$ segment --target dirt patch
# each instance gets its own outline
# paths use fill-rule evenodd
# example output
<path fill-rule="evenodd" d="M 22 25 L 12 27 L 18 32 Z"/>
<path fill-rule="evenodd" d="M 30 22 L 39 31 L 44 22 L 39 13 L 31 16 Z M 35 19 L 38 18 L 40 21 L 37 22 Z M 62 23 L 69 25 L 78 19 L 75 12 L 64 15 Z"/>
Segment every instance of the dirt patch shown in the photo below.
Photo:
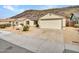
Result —
<path fill-rule="evenodd" d="M 75 42 L 79 42 L 79 32 L 77 31 L 79 28 L 67 27 L 66 29 L 65 27 L 64 33 L 64 37 L 65 43 L 75 44 L 79 45 L 78 43 L 73 43 Z"/>
<path fill-rule="evenodd" d="M 9 31 L 16 33 L 16 34 L 26 36 L 30 36 L 38 38 L 46 39 L 50 40 L 54 40 L 54 39 L 58 38 L 62 39 L 61 38 L 63 34 L 62 35 L 62 30 L 56 29 L 43 29 L 32 27 L 30 27 L 29 31 L 24 31 L 18 30 L 17 31 L 15 27 L 8 27 L 2 30 Z"/>

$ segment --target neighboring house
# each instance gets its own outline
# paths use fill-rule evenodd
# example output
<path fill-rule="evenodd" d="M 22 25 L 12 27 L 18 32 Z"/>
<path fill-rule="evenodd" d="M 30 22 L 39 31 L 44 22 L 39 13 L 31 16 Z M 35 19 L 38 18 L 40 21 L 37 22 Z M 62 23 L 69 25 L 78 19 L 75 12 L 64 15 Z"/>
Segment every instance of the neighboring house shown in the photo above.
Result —
<path fill-rule="evenodd" d="M 10 23 L 4 20 L 4 19 L 0 19 L 0 24 L 5 24 Z"/>
<path fill-rule="evenodd" d="M 13 25 L 13 23 L 17 20 L 15 19 L 2 19 L 1 21 L 0 19 L 0 24 L 5 24 L 9 23 L 9 24 Z"/>
<path fill-rule="evenodd" d="M 55 29 L 63 29 L 64 26 L 65 28 L 66 24 L 66 19 L 62 16 L 57 15 L 52 13 L 48 13 L 48 14 L 40 18 L 38 22 L 39 23 L 39 27 L 42 28 Z"/>
<path fill-rule="evenodd" d="M 16 25 L 15 21 L 16 23 L 16 19 L 7 19 L 6 21 L 10 23 L 12 25 L 10 26 L 15 26 Z"/>

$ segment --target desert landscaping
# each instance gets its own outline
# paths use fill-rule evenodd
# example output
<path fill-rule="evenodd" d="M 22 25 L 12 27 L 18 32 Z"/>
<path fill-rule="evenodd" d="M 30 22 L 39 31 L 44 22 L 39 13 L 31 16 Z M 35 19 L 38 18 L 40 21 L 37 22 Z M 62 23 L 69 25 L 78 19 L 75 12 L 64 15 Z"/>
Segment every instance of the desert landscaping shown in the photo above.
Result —
<path fill-rule="evenodd" d="M 64 34 L 65 42 L 68 43 L 79 45 L 79 30 L 78 32 L 79 28 L 77 28 L 69 27 L 68 29 L 68 27 L 64 30 Z"/>
<path fill-rule="evenodd" d="M 40 10 L 29 10 L 25 11 L 22 13 L 15 16 L 9 18 L 3 19 L 0 20 L 0 53 L 78 53 L 79 51 L 79 18 L 78 13 L 77 13 L 73 11 L 70 12 L 72 13 L 67 13 L 67 10 L 72 10 L 72 7 L 66 7 L 67 9 L 63 8 L 65 9 L 59 8 L 60 9 L 56 9 L 42 10 L 44 11 Z M 63 12 L 61 11 L 62 9 L 63 11 Z M 74 7 L 73 8 L 75 11 Z M 76 6 L 75 8 L 77 8 Z M 57 10 L 57 11 L 55 11 L 56 10 Z M 58 12 L 57 12 L 58 11 L 60 11 Z M 61 12 L 63 13 L 60 13 Z"/>
<path fill-rule="evenodd" d="M 41 44 L 42 43 L 42 41 L 40 42 L 40 38 L 41 40 L 45 40 L 45 42 L 51 42 L 49 44 L 47 43 L 49 46 L 48 47 L 46 46 L 46 43 L 45 46 L 46 46 L 46 48 L 49 48 L 53 50 L 48 50 L 48 49 L 46 49 L 46 51 L 45 52 L 57 52 L 57 50 L 58 50 L 58 53 L 60 51 L 60 52 L 63 52 L 64 51 L 64 49 L 68 49 L 68 50 L 71 50 L 69 51 L 71 53 L 71 52 L 79 52 L 79 46 L 78 45 L 79 45 L 79 39 L 78 38 L 79 38 L 79 35 L 78 35 L 79 33 L 78 33 L 79 28 L 67 27 L 64 29 L 63 30 L 59 30 L 59 29 L 57 30 L 57 29 L 53 29 L 51 30 L 51 29 L 39 29 L 40 28 L 32 27 L 29 29 L 29 31 L 23 32 L 23 31 L 19 31 L 19 30 L 17 30 L 14 28 L 14 30 L 13 30 L 13 27 L 10 28 L 6 28 L 6 29 L 0 29 L 4 31 L 11 32 L 11 34 L 14 33 L 15 35 L 12 35 L 13 36 L 13 40 L 12 37 L 8 33 L 7 36 L 5 36 L 4 40 L 5 40 L 12 43 L 13 44 L 18 46 L 21 46 L 23 48 L 27 49 L 27 50 L 30 50 L 31 52 L 39 52 L 38 49 L 40 49 L 40 48 L 37 48 L 37 45 L 38 47 L 41 47 L 42 45 L 40 46 L 39 44 Z M 30 37 L 31 38 L 32 37 L 32 38 L 36 38 L 32 40 L 34 40 L 37 39 L 36 42 L 35 41 L 32 41 L 33 42 L 29 41 L 29 43 L 26 42 L 27 45 L 26 46 L 21 46 L 21 45 L 19 45 L 19 44 L 25 44 L 25 41 L 28 41 L 29 39 L 27 37 Z M 26 37 L 26 39 L 28 39 L 28 40 L 24 40 L 24 38 L 21 39 L 22 42 L 18 42 L 17 39 L 19 39 L 19 36 L 21 36 L 21 37 L 23 36 L 23 37 Z M 49 44 L 51 44 L 53 47 L 50 47 L 50 45 Z M 58 49 L 58 46 L 59 46 L 59 48 L 61 47 L 61 49 Z M 32 45 L 34 44 L 35 47 L 33 47 Z M 8 35 L 10 36 L 10 38 L 8 38 Z M 44 51 L 42 51 L 40 50 L 40 52 L 44 52 Z M 29 47 L 27 47 L 27 45 L 29 45 Z M 15 38 L 18 38 L 15 40 Z M 57 47 L 57 50 L 55 48 Z M 33 49 L 33 50 L 30 50 L 30 49 Z M 7 39 L 5 39 L 6 37 Z M 36 42 L 38 42 L 37 44 Z M 29 43 L 31 44 L 29 45 Z M 32 46 L 31 48 L 30 46 Z M 18 43 L 18 44 L 15 44 Z M 36 47 L 35 44 L 36 44 Z M 69 48 L 72 47 L 72 48 Z M 16 37 L 16 36 L 18 36 Z M 33 49 L 33 48 L 35 48 Z M 36 49 L 34 50 L 34 49 Z M 10 39 L 11 38 L 11 39 Z M 23 41 L 22 40 L 23 40 Z M 13 41 L 13 42 L 12 42 Z M 31 42 L 31 43 L 30 43 Z M 34 43 L 33 43 L 34 42 Z M 56 44 L 56 45 L 55 45 Z M 38 45 L 39 45 L 39 46 Z M 54 50 L 55 49 L 55 50 Z M 66 51 L 65 52 L 66 52 Z"/>

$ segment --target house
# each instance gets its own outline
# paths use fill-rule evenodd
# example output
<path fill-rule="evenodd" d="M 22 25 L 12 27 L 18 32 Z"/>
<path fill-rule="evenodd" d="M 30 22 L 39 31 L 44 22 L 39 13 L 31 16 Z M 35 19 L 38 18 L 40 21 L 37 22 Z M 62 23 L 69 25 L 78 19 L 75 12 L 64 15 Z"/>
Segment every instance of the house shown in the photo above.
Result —
<path fill-rule="evenodd" d="M 0 28 L 4 28 L 12 26 L 14 27 L 14 25 L 15 19 L 1 19 L 0 22 Z"/>
<path fill-rule="evenodd" d="M 66 25 L 66 19 L 62 16 L 51 13 L 48 13 L 48 14 L 40 18 L 38 22 L 40 28 L 44 28 L 53 29 L 63 29 Z"/>
<path fill-rule="evenodd" d="M 31 20 L 27 18 L 21 17 L 23 18 L 18 18 L 16 21 L 16 25 L 22 25 L 20 24 L 32 26 L 34 25 L 34 21 Z"/>
<path fill-rule="evenodd" d="M 11 24 L 11 25 L 17 20 L 15 19 L 2 19 L 1 21 L 0 19 L 0 24 Z"/>
<path fill-rule="evenodd" d="M 4 20 L 4 19 L 0 19 L 0 24 L 5 24 L 10 23 Z"/>
<path fill-rule="evenodd" d="M 15 21 L 16 23 L 16 19 L 7 19 L 5 20 L 11 24 L 11 26 L 15 26 L 16 25 Z"/>

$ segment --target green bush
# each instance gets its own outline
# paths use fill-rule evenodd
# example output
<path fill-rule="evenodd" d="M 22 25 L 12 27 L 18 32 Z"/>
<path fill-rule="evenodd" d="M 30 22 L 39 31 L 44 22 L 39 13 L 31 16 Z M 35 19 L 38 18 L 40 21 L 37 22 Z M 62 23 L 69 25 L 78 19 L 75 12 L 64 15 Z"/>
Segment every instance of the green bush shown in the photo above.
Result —
<path fill-rule="evenodd" d="M 23 31 L 28 31 L 29 30 L 29 26 L 23 26 Z"/>
<path fill-rule="evenodd" d="M 5 24 L 6 27 L 10 27 L 12 25 L 10 24 Z"/>
<path fill-rule="evenodd" d="M 5 26 L 4 25 L 0 25 L 0 28 L 5 28 Z"/>
<path fill-rule="evenodd" d="M 12 25 L 10 24 L 0 24 L 0 28 L 4 28 L 9 27 Z"/>
<path fill-rule="evenodd" d="M 79 28 L 79 24 L 75 24 L 74 26 L 75 28 Z"/>
<path fill-rule="evenodd" d="M 1 24 L 0 27 L 1 28 L 5 28 L 6 27 L 5 24 Z"/>
<path fill-rule="evenodd" d="M 36 24 L 36 27 L 39 27 L 39 24 Z"/>
<path fill-rule="evenodd" d="M 19 25 L 24 26 L 24 24 L 22 23 Z"/>

